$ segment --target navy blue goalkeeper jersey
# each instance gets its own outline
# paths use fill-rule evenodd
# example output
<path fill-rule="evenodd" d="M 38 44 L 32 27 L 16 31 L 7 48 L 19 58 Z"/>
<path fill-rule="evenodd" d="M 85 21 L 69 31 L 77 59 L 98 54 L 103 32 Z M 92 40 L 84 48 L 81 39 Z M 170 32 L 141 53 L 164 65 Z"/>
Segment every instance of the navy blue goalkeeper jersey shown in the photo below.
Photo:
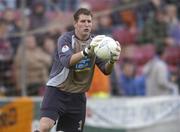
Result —
<path fill-rule="evenodd" d="M 93 77 L 95 64 L 99 67 L 102 72 L 105 73 L 105 63 L 107 63 L 94 55 L 90 57 L 85 57 L 80 61 L 76 64 L 72 66 L 69 65 L 71 56 L 75 53 L 82 51 L 84 48 L 89 46 L 89 45 L 92 40 L 93 36 L 91 34 L 88 40 L 84 41 L 79 40 L 75 35 L 74 31 L 70 31 L 72 32 L 67 32 L 62 35 L 59 37 L 53 60 L 52 68 L 50 74 L 49 79 L 47 83 L 47 86 L 51 86 L 58 87 L 60 90 L 72 93 L 79 93 L 86 92 L 89 88 Z"/>

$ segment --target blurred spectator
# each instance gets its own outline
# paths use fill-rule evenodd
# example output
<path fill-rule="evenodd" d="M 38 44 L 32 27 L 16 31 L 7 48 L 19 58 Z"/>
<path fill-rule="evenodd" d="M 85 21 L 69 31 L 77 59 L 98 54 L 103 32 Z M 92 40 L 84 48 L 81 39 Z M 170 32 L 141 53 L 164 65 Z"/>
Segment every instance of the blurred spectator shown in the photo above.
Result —
<path fill-rule="evenodd" d="M 122 10 L 113 11 L 111 15 L 112 19 L 113 26 L 118 27 L 125 26 L 131 28 L 137 27 L 136 26 L 136 22 L 137 22 L 134 8 L 125 8 L 126 9 Z M 123 7 L 124 5 L 125 7 L 129 4 L 131 4 L 131 1 L 123 0 L 121 1 L 117 1 L 117 3 L 115 3 L 114 7 L 116 7 L 117 9 L 117 7 L 121 9 L 120 7 L 124 8 Z M 113 7 L 112 8 L 113 10 Z"/>
<path fill-rule="evenodd" d="M 9 41 L 8 41 L 6 37 L 7 37 L 7 26 L 5 21 L 1 19 L 0 22 L 0 91 L 5 93 L 3 94 L 5 95 L 9 95 L 13 90 L 13 84 L 14 86 L 12 79 L 12 69 L 13 51 Z"/>
<path fill-rule="evenodd" d="M 61 0 L 57 3 L 59 3 L 59 6 L 62 11 L 73 11 L 77 10 L 77 8 L 79 4 L 80 1 L 78 0 Z M 58 0 L 56 0 L 56 1 L 57 1 Z"/>
<path fill-rule="evenodd" d="M 177 76 L 176 81 L 178 85 L 179 89 L 179 95 L 180 93 L 180 64 L 178 64 L 177 69 L 177 73 L 176 74 Z"/>
<path fill-rule="evenodd" d="M 45 5 L 47 10 L 49 11 L 53 11 L 52 12 L 60 10 L 59 4 L 59 0 L 44 0 Z"/>
<path fill-rule="evenodd" d="M 112 33 L 112 20 L 109 14 L 104 15 L 100 16 L 97 18 L 98 23 L 97 28 L 95 34 L 96 34 L 111 35 Z"/>
<path fill-rule="evenodd" d="M 44 38 L 44 40 L 43 47 L 42 47 L 45 52 L 51 56 L 52 56 L 56 47 L 55 43 L 53 39 L 49 37 L 48 37 Z"/>
<path fill-rule="evenodd" d="M 136 16 L 134 10 L 135 9 L 127 9 L 119 12 L 119 16 L 121 21 L 121 26 L 118 27 L 120 28 L 113 28 L 113 33 L 112 33 L 114 38 L 119 41 L 122 45 L 125 45 L 134 44 L 136 41 L 138 33 Z"/>
<path fill-rule="evenodd" d="M 120 75 L 119 81 L 120 91 L 121 93 L 120 94 L 124 96 L 132 96 L 145 95 L 145 90 L 144 81 L 143 77 L 136 77 L 136 68 L 132 61 L 128 59 L 127 59 L 123 62 L 122 67 L 122 71 Z"/>
<path fill-rule="evenodd" d="M 176 5 L 171 4 L 167 4 L 165 7 L 165 15 L 168 23 L 171 25 L 177 24 L 179 20 L 178 19 L 177 13 L 177 9 Z"/>
<path fill-rule="evenodd" d="M 174 95 L 178 94 L 178 87 L 175 83 L 171 82 L 169 78 L 170 76 L 169 69 L 168 71 L 168 66 L 164 60 L 162 59 L 165 57 L 164 47 L 156 47 L 156 55 L 144 66 L 144 70 L 143 70 L 146 77 L 146 90 L 147 96 L 152 96 L 169 95 Z"/>
<path fill-rule="evenodd" d="M 156 12 L 156 10 L 164 8 L 164 7 L 166 3 L 164 0 L 150 0 L 150 1 L 152 4 L 153 10 L 155 10 Z"/>
<path fill-rule="evenodd" d="M 60 32 L 59 28 L 53 27 L 55 28 L 49 28 L 49 29 L 45 35 L 43 36 L 45 37 L 49 37 L 53 39 L 54 41 L 58 41 L 57 40 L 61 34 L 61 30 Z"/>
<path fill-rule="evenodd" d="M 149 19 L 145 24 L 142 30 L 142 31 L 139 36 L 138 41 L 138 42 L 143 44 L 150 43 L 151 43 L 159 47 L 164 47 L 166 43 L 166 41 L 168 42 L 167 40 L 169 39 L 168 36 L 167 30 L 168 26 L 165 20 L 165 14 L 164 10 L 160 9 L 155 11 L 155 16 Z"/>
<path fill-rule="evenodd" d="M 122 19 L 123 24 L 127 27 L 132 30 L 134 30 L 135 27 L 136 29 L 136 18 L 134 10 L 130 9 L 128 9 L 120 12 L 120 16 Z"/>
<path fill-rule="evenodd" d="M 168 42 L 169 46 L 180 46 L 180 22 L 176 23 L 175 25 L 171 25 L 171 26 L 168 31 L 169 35 L 169 37 Z"/>
<path fill-rule="evenodd" d="M 115 65 L 114 63 L 114 68 L 111 74 L 110 75 L 110 79 L 109 77 L 110 81 L 111 90 L 110 88 L 111 95 L 115 96 L 119 96 L 122 92 L 121 93 L 120 87 L 118 83 L 118 81 L 120 74 L 120 70 L 119 65 L 121 64 L 117 63 Z"/>
<path fill-rule="evenodd" d="M 16 0 L 0 0 L 0 11 L 4 11 L 6 8 L 15 9 L 16 9 Z"/>
<path fill-rule="evenodd" d="M 166 20 L 168 24 L 168 33 L 169 37 L 170 37 L 168 41 L 169 41 L 168 44 L 169 42 L 169 46 L 180 46 L 180 23 L 178 19 L 177 10 L 176 5 L 168 4 L 165 9 L 166 9 Z"/>
<path fill-rule="evenodd" d="M 39 1 L 43 1 L 42 0 L 23 0 L 24 1 L 25 1 L 25 7 L 27 8 L 31 8 L 35 2 Z M 16 0 L 16 6 L 18 9 L 21 8 L 22 0 L 18 0 Z M 9 0 L 9 1 L 10 1 L 11 0 Z"/>
<path fill-rule="evenodd" d="M 180 20 L 180 4 L 179 0 L 163 0 L 167 3 L 165 4 L 171 4 L 176 5 L 178 17 Z"/>
<path fill-rule="evenodd" d="M 179 72 L 177 71 L 173 72 L 171 72 L 170 75 L 170 81 L 177 84 L 179 88 L 179 80 L 180 82 L 179 78 L 179 74 L 178 76 Z"/>
<path fill-rule="evenodd" d="M 56 45 L 54 39 L 50 37 L 46 36 L 44 39 L 44 41 L 42 47 L 43 51 L 52 58 L 54 54 L 54 49 L 55 51 Z M 43 95 L 44 93 L 44 87 L 41 87 L 40 91 L 40 95 Z M 50 66 L 48 69 L 48 74 L 50 71 Z"/>
<path fill-rule="evenodd" d="M 24 59 L 26 60 L 27 72 L 27 77 L 26 75 L 27 83 L 27 95 L 32 95 L 36 96 L 39 95 L 39 91 L 40 89 L 45 83 L 48 77 L 49 68 L 51 64 L 51 56 L 47 54 L 41 49 L 38 47 L 34 36 L 26 36 L 24 44 L 26 45 L 24 53 L 25 51 Z M 16 85 L 17 89 L 20 89 L 21 79 L 21 73 L 22 65 L 21 67 L 22 59 L 23 45 L 21 45 L 18 50 L 15 59 L 15 67 L 16 81 Z"/>
<path fill-rule="evenodd" d="M 4 0 L 0 0 L 0 12 L 4 11 L 6 7 L 6 4 Z"/>
<path fill-rule="evenodd" d="M 5 0 L 6 4 L 6 7 L 13 9 L 16 9 L 16 0 Z"/>
<path fill-rule="evenodd" d="M 79 8 L 85 8 L 91 10 L 92 9 L 91 5 L 87 2 L 85 1 L 81 1 L 78 7 Z"/>
<path fill-rule="evenodd" d="M 32 9 L 32 13 L 31 13 L 29 18 L 30 22 L 30 26 L 29 29 L 32 30 L 36 30 L 43 27 L 47 26 L 48 22 L 49 22 L 47 18 L 45 12 L 46 14 L 46 9 L 44 3 L 39 1 L 40 2 L 35 2 L 33 6 L 31 7 Z M 36 33 L 35 36 L 37 40 L 38 44 L 38 45 L 42 45 L 43 42 L 42 42 L 44 34 L 45 33 Z"/>
<path fill-rule="evenodd" d="M 141 4 L 135 8 L 135 12 L 137 19 L 137 25 L 139 29 L 142 29 L 143 28 L 145 23 L 149 18 L 153 17 L 156 10 L 162 9 L 165 5 L 165 1 L 163 0 L 150 0 L 148 1 L 143 4 Z"/>
<path fill-rule="evenodd" d="M 98 29 L 98 23 L 99 25 L 98 20 L 98 18 L 96 17 L 93 18 L 93 23 L 92 32 L 93 34 L 97 34 L 96 33 Z"/>
<path fill-rule="evenodd" d="M 120 27 L 122 25 L 122 21 L 120 15 L 119 16 L 119 11 L 114 11 L 114 13 L 113 11 L 111 15 L 112 21 L 113 28 L 114 27 Z"/>
<path fill-rule="evenodd" d="M 75 11 L 80 3 L 80 0 L 44 0 L 47 2 L 45 2 L 48 9 L 49 10 L 53 11 L 58 10 L 60 10 L 64 12 L 71 11 Z"/>
<path fill-rule="evenodd" d="M 7 33 L 9 33 L 13 30 L 15 26 L 15 22 L 14 22 L 16 18 L 15 10 L 8 8 L 7 8 L 3 11 L 2 18 L 5 22 L 7 27 Z"/>
<path fill-rule="evenodd" d="M 170 72 L 170 81 L 177 84 L 179 89 L 179 94 L 180 92 L 180 65 L 178 64 L 173 68 L 175 69 L 171 69 Z"/>
<path fill-rule="evenodd" d="M 13 52 L 15 55 L 16 51 L 16 50 L 21 40 L 22 39 L 18 36 L 16 36 L 18 32 L 19 34 L 21 31 L 22 23 L 17 14 L 16 15 L 16 10 L 8 8 L 6 8 L 3 13 L 3 16 L 2 16 L 7 26 L 7 35 L 9 36 L 7 36 L 13 49 Z"/>
<path fill-rule="evenodd" d="M 10 32 L 12 31 L 15 25 L 14 20 L 15 22 L 16 17 L 15 10 L 8 8 L 6 8 L 3 13 L 2 16 L 2 17 L 4 20 L 7 26 L 7 31 Z"/>
<path fill-rule="evenodd" d="M 21 36 L 16 35 L 19 33 L 21 33 L 23 24 L 22 25 L 22 20 L 20 19 L 16 19 L 14 22 L 14 27 L 13 28 L 9 33 L 8 39 L 10 42 L 12 46 L 13 50 L 13 54 L 15 55 L 20 43 L 21 43 Z"/>

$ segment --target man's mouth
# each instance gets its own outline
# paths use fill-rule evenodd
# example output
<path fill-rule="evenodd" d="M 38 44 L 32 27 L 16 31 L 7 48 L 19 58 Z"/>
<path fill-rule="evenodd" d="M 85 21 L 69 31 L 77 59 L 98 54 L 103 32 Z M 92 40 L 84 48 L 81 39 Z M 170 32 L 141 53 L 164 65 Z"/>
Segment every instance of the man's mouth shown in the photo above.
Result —
<path fill-rule="evenodd" d="M 85 32 L 89 32 L 89 29 L 84 29 Z"/>

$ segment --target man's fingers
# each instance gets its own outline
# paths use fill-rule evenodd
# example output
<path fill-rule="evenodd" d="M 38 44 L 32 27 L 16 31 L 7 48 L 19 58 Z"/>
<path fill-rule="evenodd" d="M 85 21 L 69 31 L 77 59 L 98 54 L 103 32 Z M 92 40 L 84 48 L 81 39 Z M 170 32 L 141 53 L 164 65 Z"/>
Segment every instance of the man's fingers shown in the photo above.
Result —
<path fill-rule="evenodd" d="M 117 40 L 116 43 L 116 44 L 120 46 L 120 44 Z"/>
<path fill-rule="evenodd" d="M 121 47 L 117 46 L 116 49 L 119 53 L 121 51 Z"/>
<path fill-rule="evenodd" d="M 115 61 L 119 60 L 119 56 L 112 56 L 111 60 L 114 61 Z"/>
<path fill-rule="evenodd" d="M 103 40 L 102 39 L 105 37 L 97 37 L 99 38 L 94 38 L 92 41 L 98 42 Z"/>
<path fill-rule="evenodd" d="M 120 51 L 121 51 L 121 46 L 119 42 L 117 40 L 116 42 L 117 46 L 117 50 Z"/>
<path fill-rule="evenodd" d="M 120 55 L 120 51 L 114 50 L 116 51 L 111 51 L 111 54 L 114 55 Z"/>
<path fill-rule="evenodd" d="M 102 41 L 103 37 L 102 35 L 102 37 L 94 38 L 91 43 L 90 45 L 94 47 L 95 47 Z"/>
<path fill-rule="evenodd" d="M 96 40 L 95 38 L 94 43 L 97 43 L 103 40 L 100 38 L 97 39 Z"/>
<path fill-rule="evenodd" d="M 102 40 L 105 36 L 106 35 L 97 35 L 99 36 L 94 37 L 92 41 L 98 42 Z"/>
<path fill-rule="evenodd" d="M 96 39 L 101 38 L 101 39 L 105 37 L 105 35 L 98 35 L 94 38 Z"/>

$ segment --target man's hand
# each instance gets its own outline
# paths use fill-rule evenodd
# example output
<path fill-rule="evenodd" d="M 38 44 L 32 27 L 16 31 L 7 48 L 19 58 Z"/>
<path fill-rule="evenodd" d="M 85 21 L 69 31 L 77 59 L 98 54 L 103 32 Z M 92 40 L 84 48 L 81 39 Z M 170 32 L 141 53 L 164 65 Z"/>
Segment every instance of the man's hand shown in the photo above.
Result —
<path fill-rule="evenodd" d="M 97 36 L 93 38 L 90 44 L 90 47 L 94 49 L 97 45 L 98 47 L 99 42 L 101 42 L 105 37 L 105 35 L 97 35 Z"/>
<path fill-rule="evenodd" d="M 99 42 L 103 40 L 102 39 L 106 36 L 104 35 L 99 35 L 95 37 L 94 37 L 91 42 L 89 46 L 85 48 L 82 52 L 83 56 L 90 56 L 94 53 L 94 49 L 97 45 L 98 47 Z"/>
<path fill-rule="evenodd" d="M 110 63 L 112 64 L 119 60 L 120 55 L 121 51 L 120 43 L 117 41 L 116 40 L 117 46 L 117 47 L 115 51 L 111 51 L 111 56 Z"/>

